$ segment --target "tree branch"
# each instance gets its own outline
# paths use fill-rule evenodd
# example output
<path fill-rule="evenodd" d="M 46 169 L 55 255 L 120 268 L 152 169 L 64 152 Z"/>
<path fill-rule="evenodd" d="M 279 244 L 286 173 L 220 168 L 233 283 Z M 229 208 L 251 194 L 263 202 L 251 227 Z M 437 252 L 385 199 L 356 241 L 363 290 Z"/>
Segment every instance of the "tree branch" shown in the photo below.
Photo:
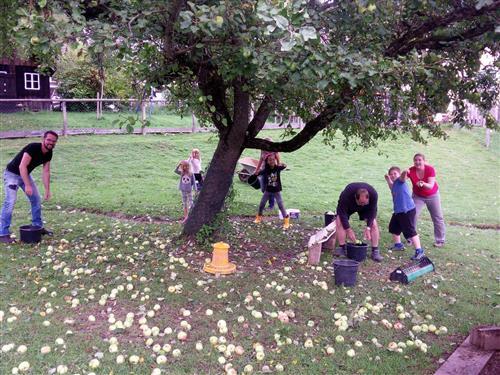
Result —
<path fill-rule="evenodd" d="M 175 25 L 181 11 L 186 5 L 186 0 L 174 0 L 169 3 L 170 6 L 167 13 L 167 18 L 165 23 L 164 21 L 164 51 L 165 57 L 169 62 L 174 56 L 174 31 Z"/>
<path fill-rule="evenodd" d="M 405 48 L 401 48 L 399 52 L 401 54 L 405 54 L 413 49 L 420 50 L 427 49 L 438 50 L 450 47 L 456 42 L 473 39 L 486 33 L 495 30 L 495 23 L 487 23 L 487 24 L 478 26 L 470 29 L 460 34 L 447 37 L 432 36 L 428 38 L 410 42 Z"/>
<path fill-rule="evenodd" d="M 244 136 L 248 128 L 249 123 L 250 101 L 250 96 L 248 92 L 244 90 L 244 86 L 245 82 L 243 78 L 239 78 L 234 80 L 233 84 L 234 94 L 234 102 L 233 109 L 234 107 L 233 120 L 233 127 Z"/>
<path fill-rule="evenodd" d="M 500 0 L 496 0 L 491 4 L 478 9 L 472 6 L 457 8 L 445 15 L 440 17 L 431 17 L 426 21 L 412 27 L 401 36 L 392 42 L 387 48 L 384 54 L 389 57 L 393 57 L 404 54 L 417 46 L 416 41 L 421 40 L 427 34 L 437 30 L 439 28 L 450 26 L 451 24 L 462 21 L 469 20 L 487 14 L 492 14 L 492 15 L 500 9 Z M 409 48 L 411 44 L 413 47 Z"/>
<path fill-rule="evenodd" d="M 222 79 L 217 73 L 210 63 L 207 63 L 200 66 L 198 73 L 198 79 L 199 87 L 205 96 L 210 98 L 206 102 L 211 106 L 213 105 L 216 109 L 211 115 L 214 125 L 221 134 L 223 134 L 226 128 L 231 126 L 233 122 L 227 106 L 225 102 L 226 94 L 226 88 Z M 223 119 L 225 119 L 226 124 L 224 124 Z"/>
<path fill-rule="evenodd" d="M 339 3 L 339 1 L 333 0 L 326 0 L 321 1 L 317 0 L 310 0 L 308 4 L 308 6 L 315 9 L 319 12 L 327 12 L 338 7 Z"/>
<path fill-rule="evenodd" d="M 306 123 L 303 129 L 291 139 L 287 141 L 277 143 L 263 139 L 257 138 L 249 139 L 245 142 L 244 147 L 269 151 L 280 152 L 292 152 L 300 148 L 307 143 L 320 131 L 326 128 L 332 121 L 337 113 L 343 110 L 345 106 L 353 100 L 353 96 L 355 95 L 349 87 L 344 87 L 338 97 L 322 111 L 318 116 Z"/>
<path fill-rule="evenodd" d="M 262 129 L 273 108 L 272 99 L 270 96 L 265 96 L 261 102 L 258 109 L 255 114 L 253 118 L 249 123 L 247 137 L 248 139 L 255 138 Z"/>

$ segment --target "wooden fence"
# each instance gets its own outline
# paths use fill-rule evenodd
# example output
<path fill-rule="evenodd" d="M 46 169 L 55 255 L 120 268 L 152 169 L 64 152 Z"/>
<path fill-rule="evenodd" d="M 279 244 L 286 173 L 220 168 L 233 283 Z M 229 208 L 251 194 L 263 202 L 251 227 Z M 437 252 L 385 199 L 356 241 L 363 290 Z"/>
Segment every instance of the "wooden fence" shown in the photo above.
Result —
<path fill-rule="evenodd" d="M 205 127 L 200 127 L 197 119 L 194 114 L 191 114 L 191 127 L 175 128 L 154 128 L 145 126 L 149 113 L 148 109 L 151 109 L 154 104 L 165 104 L 170 103 L 164 99 L 148 99 L 144 100 L 130 99 L 115 99 L 111 98 L 95 99 L 86 98 L 82 99 L 0 99 L 0 104 L 5 103 L 9 104 L 9 112 L 12 112 L 13 107 L 16 111 L 30 109 L 30 106 L 25 103 L 49 102 L 52 108 L 56 108 L 61 111 L 62 135 L 111 134 L 123 134 L 128 132 L 126 130 L 115 128 L 70 128 L 68 125 L 68 103 L 101 103 L 97 106 L 96 119 L 102 117 L 102 103 L 112 103 L 107 107 L 110 107 L 116 103 L 127 103 L 136 107 L 140 112 L 140 121 L 141 125 L 140 129 L 134 129 L 133 134 L 155 134 L 178 133 L 190 133 L 215 131 L 215 128 Z M 294 128 L 302 128 L 304 125 L 303 121 L 297 116 L 293 116 L 285 119 L 281 116 L 275 116 L 265 124 L 265 129 L 278 129 L 284 126 L 290 126 Z M 2 131 L 0 123 L 0 139 L 34 137 L 43 134 L 43 130 L 14 130 Z"/>
<path fill-rule="evenodd" d="M 68 128 L 68 116 L 67 103 L 101 103 L 97 107 L 96 116 L 97 120 L 102 115 L 102 103 L 126 103 L 133 105 L 140 110 L 140 117 L 141 125 L 140 129 L 134 129 L 133 134 L 154 134 L 207 132 L 216 130 L 214 128 L 200 127 L 194 114 L 191 114 L 191 128 L 153 128 L 144 126 L 148 116 L 148 109 L 151 109 L 154 104 L 166 104 L 169 102 L 164 99 L 147 99 L 143 100 L 133 99 L 122 99 L 106 98 L 101 99 L 85 98 L 81 99 L 0 99 L 0 104 L 4 103 L 13 104 L 22 108 L 30 108 L 24 103 L 50 102 L 52 108 L 56 107 L 61 110 L 62 118 L 62 135 L 108 134 L 121 134 L 127 132 L 121 129 L 87 128 Z M 300 129 L 304 128 L 304 123 L 300 117 L 296 116 L 285 117 L 278 115 L 271 117 L 263 129 L 277 129 L 285 127 L 289 127 Z M 0 127 L 0 139 L 5 138 L 20 138 L 38 136 L 42 134 L 43 130 L 31 130 L 19 131 L 15 130 L 7 131 L 1 131 Z M 478 108 L 471 104 L 467 104 L 468 109 L 467 120 L 471 125 L 478 126 L 485 126 L 485 120 Z M 497 121 L 499 121 L 500 115 L 500 106 L 495 106 L 490 112 Z M 491 133 L 489 129 L 486 129 L 486 146 L 489 146 Z"/>

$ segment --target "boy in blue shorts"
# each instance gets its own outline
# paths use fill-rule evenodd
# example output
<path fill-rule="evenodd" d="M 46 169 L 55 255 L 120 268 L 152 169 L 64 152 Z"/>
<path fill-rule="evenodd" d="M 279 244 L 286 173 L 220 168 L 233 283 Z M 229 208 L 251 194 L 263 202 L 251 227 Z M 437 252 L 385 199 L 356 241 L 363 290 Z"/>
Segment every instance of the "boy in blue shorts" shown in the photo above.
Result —
<path fill-rule="evenodd" d="M 404 250 L 404 246 L 401 242 L 401 233 L 412 243 L 415 248 L 415 253 L 411 260 L 420 260 L 424 255 L 424 251 L 421 246 L 419 237 L 416 231 L 414 222 L 416 212 L 415 205 L 411 195 L 409 187 L 406 183 L 407 171 L 401 172 L 399 167 L 394 166 L 389 169 L 388 173 L 384 176 L 393 196 L 394 211 L 389 224 L 389 232 L 392 234 L 393 242 L 392 250 Z"/>

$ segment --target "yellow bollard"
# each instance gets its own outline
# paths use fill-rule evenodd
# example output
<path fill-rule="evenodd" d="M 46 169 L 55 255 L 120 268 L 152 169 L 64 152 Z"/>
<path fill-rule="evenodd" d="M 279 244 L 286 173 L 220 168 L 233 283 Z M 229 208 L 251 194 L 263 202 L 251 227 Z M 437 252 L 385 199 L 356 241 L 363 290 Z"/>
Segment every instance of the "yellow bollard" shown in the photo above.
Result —
<path fill-rule="evenodd" d="M 236 269 L 236 265 L 229 262 L 228 257 L 229 245 L 223 242 L 220 242 L 213 244 L 213 254 L 211 263 L 206 263 L 203 268 L 205 272 L 216 274 L 227 274 L 234 273 Z"/>

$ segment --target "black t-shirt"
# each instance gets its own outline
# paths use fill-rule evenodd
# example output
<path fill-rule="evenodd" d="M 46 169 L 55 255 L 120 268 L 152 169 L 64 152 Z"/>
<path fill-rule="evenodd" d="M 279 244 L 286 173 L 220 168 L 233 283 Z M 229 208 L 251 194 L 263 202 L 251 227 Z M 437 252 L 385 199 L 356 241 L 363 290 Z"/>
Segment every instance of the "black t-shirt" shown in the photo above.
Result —
<path fill-rule="evenodd" d="M 367 219 L 367 226 L 371 226 L 377 214 L 377 209 L 378 195 L 375 189 L 369 184 L 361 182 L 348 184 L 346 187 L 341 193 L 339 199 L 337 207 L 337 214 L 342 222 L 342 226 L 346 229 L 350 228 L 349 222 L 349 218 L 354 212 L 358 212 L 362 220 Z M 365 206 L 359 206 L 356 202 L 356 198 L 355 196 L 358 189 L 366 189 L 369 194 L 369 204 Z"/>
<path fill-rule="evenodd" d="M 7 170 L 12 173 L 20 175 L 19 166 L 23 157 L 24 153 L 28 153 L 31 157 L 31 160 L 27 167 L 29 173 L 39 165 L 44 164 L 52 159 L 52 150 L 50 150 L 44 154 L 42 152 L 42 143 L 30 143 L 21 150 L 7 165 Z"/>
<path fill-rule="evenodd" d="M 280 177 L 280 172 L 287 167 L 283 165 L 278 165 L 271 169 L 266 163 L 265 168 L 258 174 L 263 176 L 263 182 L 265 187 L 265 191 L 272 193 L 279 192 L 282 190 L 281 182 Z"/>

